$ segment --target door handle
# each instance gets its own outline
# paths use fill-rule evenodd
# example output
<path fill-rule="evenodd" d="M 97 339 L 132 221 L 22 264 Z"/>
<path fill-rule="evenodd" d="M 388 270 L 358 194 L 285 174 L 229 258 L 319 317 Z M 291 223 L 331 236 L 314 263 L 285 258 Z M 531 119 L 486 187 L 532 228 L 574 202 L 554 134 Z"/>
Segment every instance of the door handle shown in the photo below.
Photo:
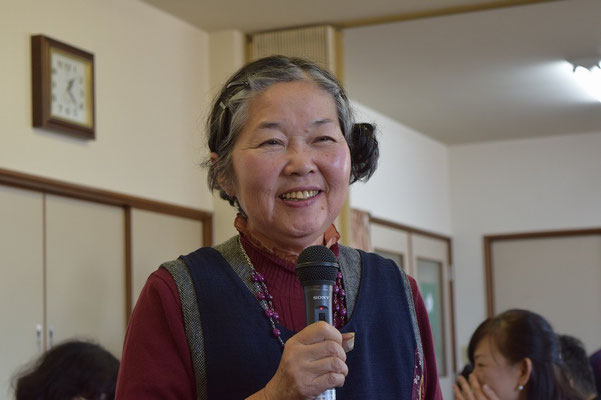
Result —
<path fill-rule="evenodd" d="M 42 326 L 41 324 L 37 324 L 36 327 L 36 341 L 37 345 L 38 353 L 41 353 L 42 351 Z"/>
<path fill-rule="evenodd" d="M 50 326 L 48 335 L 49 339 L 49 349 L 53 347 L 54 345 L 54 328 Z"/>

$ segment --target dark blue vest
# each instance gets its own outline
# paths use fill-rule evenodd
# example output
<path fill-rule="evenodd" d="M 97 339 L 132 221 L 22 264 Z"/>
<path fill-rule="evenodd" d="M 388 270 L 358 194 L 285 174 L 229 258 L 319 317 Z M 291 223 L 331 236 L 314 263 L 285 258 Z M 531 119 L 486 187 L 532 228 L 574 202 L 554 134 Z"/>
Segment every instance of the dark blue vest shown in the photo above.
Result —
<path fill-rule="evenodd" d="M 281 344 L 271 335 L 271 328 L 258 302 L 218 251 L 212 248 L 202 248 L 182 258 L 188 267 L 195 287 L 203 329 L 208 399 L 242 399 L 262 389 L 275 373 L 282 354 Z M 356 332 L 354 351 L 347 353 L 348 376 L 343 387 L 336 389 L 338 400 L 357 399 L 411 399 L 414 374 L 417 363 L 416 340 L 408 301 L 401 273 L 394 263 L 375 254 L 360 252 L 362 263 L 362 274 L 354 312 L 341 332 Z M 296 333 L 280 326 L 284 342 Z"/>

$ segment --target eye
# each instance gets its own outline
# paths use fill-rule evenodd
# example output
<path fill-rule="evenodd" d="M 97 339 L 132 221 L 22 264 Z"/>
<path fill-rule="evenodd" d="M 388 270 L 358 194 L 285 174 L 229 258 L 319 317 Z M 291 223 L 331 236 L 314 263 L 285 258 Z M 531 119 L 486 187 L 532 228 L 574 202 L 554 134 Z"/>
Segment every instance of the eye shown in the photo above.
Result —
<path fill-rule="evenodd" d="M 271 147 L 281 145 L 283 145 L 283 142 L 280 140 L 275 138 L 271 138 L 262 142 L 259 146 L 260 147 Z"/>
<path fill-rule="evenodd" d="M 320 136 L 315 139 L 316 142 L 327 142 L 329 141 L 336 142 L 336 139 L 330 136 Z"/>

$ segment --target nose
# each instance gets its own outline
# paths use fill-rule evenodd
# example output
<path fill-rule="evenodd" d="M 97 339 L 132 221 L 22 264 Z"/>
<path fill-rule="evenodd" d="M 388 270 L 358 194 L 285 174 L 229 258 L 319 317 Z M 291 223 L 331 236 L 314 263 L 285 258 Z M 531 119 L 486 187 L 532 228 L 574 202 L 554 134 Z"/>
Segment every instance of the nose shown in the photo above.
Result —
<path fill-rule="evenodd" d="M 289 147 L 287 150 L 287 157 L 286 164 L 284 168 L 284 175 L 296 175 L 303 176 L 314 172 L 316 168 L 314 161 L 314 153 L 309 145 L 295 145 Z"/>

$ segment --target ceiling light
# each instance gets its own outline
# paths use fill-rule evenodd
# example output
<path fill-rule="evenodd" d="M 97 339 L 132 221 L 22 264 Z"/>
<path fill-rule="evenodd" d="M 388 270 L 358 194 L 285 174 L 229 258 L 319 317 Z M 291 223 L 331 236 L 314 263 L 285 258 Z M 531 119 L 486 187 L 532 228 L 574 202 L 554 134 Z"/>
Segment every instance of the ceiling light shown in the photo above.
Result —
<path fill-rule="evenodd" d="M 581 85 L 593 96 L 601 103 L 601 56 L 585 58 L 580 59 L 568 60 L 573 67 L 574 76 L 580 85 Z"/>

